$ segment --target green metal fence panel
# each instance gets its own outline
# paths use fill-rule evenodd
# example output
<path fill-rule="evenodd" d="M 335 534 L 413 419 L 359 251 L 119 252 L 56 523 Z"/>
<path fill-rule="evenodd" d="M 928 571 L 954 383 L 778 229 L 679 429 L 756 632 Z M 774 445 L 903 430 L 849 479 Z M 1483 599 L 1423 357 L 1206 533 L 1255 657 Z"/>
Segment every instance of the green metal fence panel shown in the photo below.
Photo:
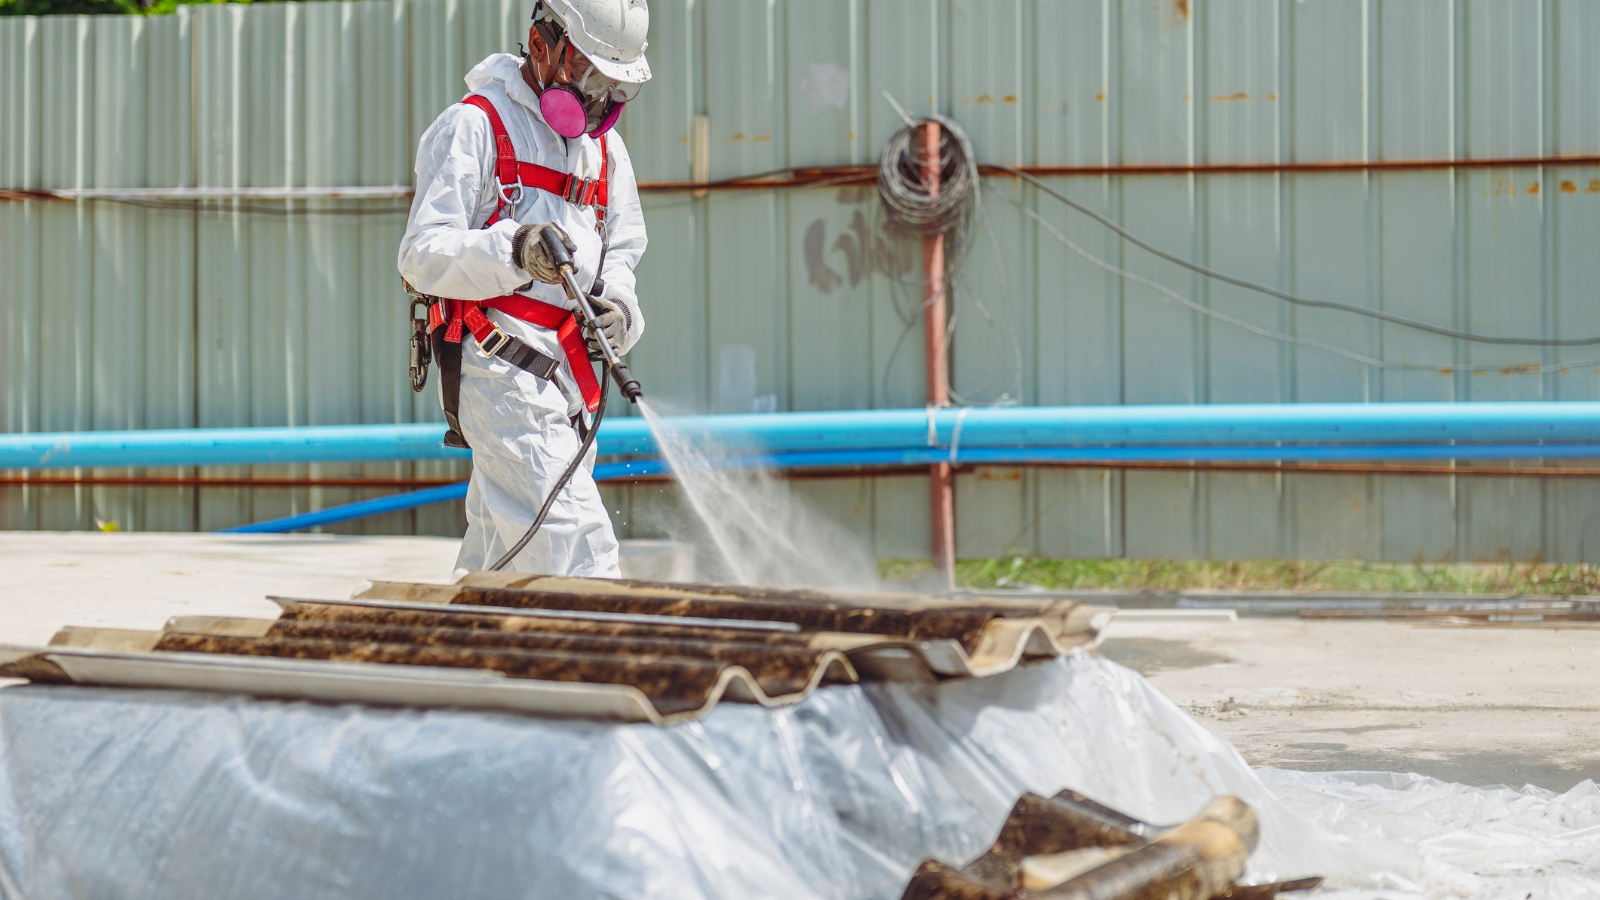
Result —
<path fill-rule="evenodd" d="M 1336 0 L 657 0 L 649 52 L 656 77 L 619 125 L 643 184 L 689 182 L 698 149 L 715 180 L 794 166 L 869 165 L 901 121 L 885 93 L 914 114 L 936 109 L 964 125 L 983 161 L 1046 167 L 1170 167 L 1167 172 L 1055 172 L 1048 182 L 1181 256 L 1281 288 L 1483 332 L 1550 336 L 1598 333 L 1600 164 L 1554 160 L 1600 156 L 1600 108 L 1592 100 L 1600 13 L 1586 0 L 1419 0 L 1410 4 Z M 0 201 L 0 307 L 4 307 L 4 427 L 9 431 L 437 420 L 434 395 L 405 389 L 406 302 L 392 267 L 406 201 L 235 198 L 131 203 L 27 197 Z M 417 136 L 464 91 L 462 76 L 483 57 L 525 41 L 528 0 L 345 0 L 330 3 L 186 7 L 170 17 L 0 18 L 0 188 L 24 191 L 126 188 L 301 188 L 408 185 Z M 1600 349 L 1477 345 L 1335 311 L 1304 309 L 1198 276 L 1127 245 L 1028 185 L 991 177 L 953 285 L 952 388 L 968 403 L 1060 404 L 1565 399 L 1600 397 Z M 651 244 L 638 273 L 649 331 L 631 360 L 653 397 L 685 409 L 734 411 L 921 406 L 923 397 L 919 247 L 886 230 L 871 187 L 833 185 L 793 190 L 646 194 Z M 1020 470 L 995 466 L 958 476 L 959 545 L 964 555 L 1596 559 L 1600 554 L 1600 483 L 1464 477 Z M 361 498 L 374 489 L 78 486 L 3 486 L 3 527 L 214 528 Z M 806 495 L 890 557 L 926 552 L 925 478 L 899 476 L 806 486 Z M 461 464 L 437 462 L 146 473 L 321 478 L 465 475 Z M 683 511 L 670 487 L 607 488 L 623 533 L 646 535 Z M 454 533 L 460 511 L 443 507 L 350 524 L 349 530 Z M 1301 164 L 1505 159 L 1495 167 L 1303 170 Z M 1250 174 L 1187 170 L 1185 166 L 1264 165 Z M 695 117 L 706 116 L 707 145 L 697 149 Z"/>

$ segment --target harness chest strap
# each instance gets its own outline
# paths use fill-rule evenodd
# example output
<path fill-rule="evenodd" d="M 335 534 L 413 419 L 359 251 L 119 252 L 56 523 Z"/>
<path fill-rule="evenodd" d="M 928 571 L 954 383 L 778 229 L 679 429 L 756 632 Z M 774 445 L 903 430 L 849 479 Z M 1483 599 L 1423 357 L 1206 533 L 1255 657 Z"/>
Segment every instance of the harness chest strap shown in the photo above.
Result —
<path fill-rule="evenodd" d="M 505 210 L 519 200 L 522 189 L 531 187 L 547 191 L 581 207 L 595 207 L 597 229 L 602 228 L 609 197 L 607 182 L 608 155 L 605 135 L 599 137 L 601 168 L 598 179 L 588 180 L 543 166 L 518 161 L 510 137 L 493 103 L 481 95 L 467 95 L 462 102 L 480 109 L 488 116 L 494 137 L 496 152 L 496 174 L 499 203 L 486 222 L 485 228 L 497 222 Z"/>

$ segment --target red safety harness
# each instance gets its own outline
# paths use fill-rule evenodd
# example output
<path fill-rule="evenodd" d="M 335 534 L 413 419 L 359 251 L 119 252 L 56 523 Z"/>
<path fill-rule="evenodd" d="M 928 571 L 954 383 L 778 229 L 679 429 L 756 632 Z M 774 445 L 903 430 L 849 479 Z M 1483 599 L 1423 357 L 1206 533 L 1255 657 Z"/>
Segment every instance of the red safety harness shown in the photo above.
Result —
<path fill-rule="evenodd" d="M 484 313 L 490 309 L 556 332 L 588 411 L 595 412 L 600 402 L 600 389 L 578 321 L 570 310 L 517 294 L 476 301 L 438 299 L 430 305 L 428 323 L 434 358 L 440 363 L 443 406 L 451 431 L 445 443 L 465 447 L 456 416 L 458 410 L 460 349 L 464 331 L 470 331 L 485 355 L 497 357 L 549 381 L 558 369 L 560 363 L 505 332 Z M 468 95 L 462 102 L 476 107 L 487 114 L 495 139 L 498 204 L 482 227 L 489 227 L 510 213 L 526 188 L 542 189 L 578 206 L 595 208 L 596 228 L 602 231 L 608 198 L 607 177 L 608 162 L 605 136 L 599 138 L 602 161 L 598 179 L 587 180 L 540 165 L 518 161 L 510 138 L 494 105 L 482 95 Z"/>
<path fill-rule="evenodd" d="M 581 207 L 596 206 L 597 227 L 602 226 L 608 202 L 606 141 L 603 135 L 599 138 L 602 160 L 600 176 L 593 180 L 581 179 L 572 174 L 517 160 L 512 143 L 497 110 L 488 99 L 480 95 L 468 95 L 462 102 L 476 107 L 485 112 L 489 119 L 495 140 L 497 155 L 496 170 L 501 202 L 483 226 L 488 228 L 501 218 L 501 213 L 520 201 L 522 190 L 530 187 L 547 191 Z"/>

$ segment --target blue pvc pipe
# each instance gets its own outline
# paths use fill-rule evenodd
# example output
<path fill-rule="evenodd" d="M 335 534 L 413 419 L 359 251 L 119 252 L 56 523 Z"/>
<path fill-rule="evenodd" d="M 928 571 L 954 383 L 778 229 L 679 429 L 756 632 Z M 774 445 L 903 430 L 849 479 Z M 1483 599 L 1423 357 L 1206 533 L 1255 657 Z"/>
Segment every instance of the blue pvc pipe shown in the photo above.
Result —
<path fill-rule="evenodd" d="M 281 533 L 295 531 L 465 498 L 469 483 L 464 481 L 430 489 L 408 492 L 331 507 L 313 512 L 222 529 L 219 533 Z M 594 478 L 600 481 L 633 476 L 661 474 L 668 469 L 660 460 L 598 464 L 594 470 Z"/>
<path fill-rule="evenodd" d="M 15 434 L 0 436 L 0 469 L 38 469 L 80 467 L 146 467 L 328 462 L 452 458 L 470 458 L 470 452 L 442 446 L 443 424 L 426 423 L 406 425 L 189 429 Z"/>
<path fill-rule="evenodd" d="M 1260 462 L 1373 461 L 1600 457 L 1600 443 L 1581 444 L 1537 444 L 1453 446 L 1443 445 L 1384 446 L 1364 445 L 1303 447 L 1228 447 L 1206 446 L 1098 448 L 1066 447 L 1020 448 L 958 448 L 954 460 L 948 449 L 929 448 L 840 451 L 806 451 L 709 457 L 712 466 L 722 469 L 765 467 L 774 469 L 871 467 L 917 465 L 946 461 L 967 464 L 1015 465 L 1051 462 Z M 466 497 L 467 482 L 461 483 L 333 507 L 316 512 L 223 529 L 233 533 L 288 532 Z M 593 472 L 596 481 L 667 474 L 670 467 L 660 458 L 598 464 Z"/>
<path fill-rule="evenodd" d="M 960 448 L 1101 445 L 1399 444 L 1454 442 L 1529 444 L 1541 441 L 1600 442 L 1600 402 L 1540 403 L 1336 404 L 1036 407 L 935 410 L 930 441 L 928 412 L 918 409 L 689 417 L 673 422 L 701 450 L 737 454 L 949 447 L 960 421 Z M 178 430 L 0 435 L 0 468 L 142 467 L 330 462 L 468 457 L 468 452 L 443 447 L 441 424 Z M 598 451 L 603 455 L 651 455 L 656 449 L 642 418 L 611 418 L 602 425 Z"/>
<path fill-rule="evenodd" d="M 1600 441 L 1600 402 L 1509 403 L 1247 404 L 1037 407 L 945 409 L 934 411 L 932 440 L 926 409 L 878 410 L 686 417 L 673 419 L 672 426 L 698 447 L 713 445 L 721 452 L 842 450 L 950 446 L 960 421 L 960 447 L 1213 444 L 1493 442 Z M 600 454 L 654 454 L 657 449 L 642 418 L 609 419 L 600 431 Z"/>
<path fill-rule="evenodd" d="M 452 500 L 465 499 L 468 483 L 461 482 L 429 489 L 402 493 L 328 508 L 314 512 L 221 529 L 220 533 L 282 533 L 378 515 Z"/>
<path fill-rule="evenodd" d="M 953 458 L 949 449 L 929 448 L 834 451 L 803 451 L 706 457 L 710 467 L 720 469 L 771 468 L 776 469 L 917 466 L 941 462 L 969 465 L 1021 465 L 1047 463 L 1210 462 L 1366 462 L 1444 460 L 1498 460 L 1560 458 L 1600 458 L 1600 443 L 1576 444 L 1406 445 L 1370 445 L 1283 447 L 1178 446 L 1174 447 L 1055 447 L 1009 448 L 959 447 Z M 671 471 L 662 459 L 649 459 L 596 466 L 595 479 L 661 475 Z"/>

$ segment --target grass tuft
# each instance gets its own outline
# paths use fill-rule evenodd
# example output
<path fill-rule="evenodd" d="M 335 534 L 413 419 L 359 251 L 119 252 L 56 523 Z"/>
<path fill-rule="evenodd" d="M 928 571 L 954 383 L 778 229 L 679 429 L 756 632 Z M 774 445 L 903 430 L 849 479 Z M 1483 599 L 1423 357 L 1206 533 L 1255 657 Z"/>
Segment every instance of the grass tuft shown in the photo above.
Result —
<path fill-rule="evenodd" d="M 1034 586 L 1047 589 L 1138 589 L 1161 590 L 1200 589 L 1311 591 L 1430 592 L 1489 594 L 1600 594 L 1600 566 L 1583 564 L 1503 563 L 1439 564 L 1374 563 L 1358 561 L 1295 561 L 1291 560 L 1213 561 L 1091 559 L 1055 560 L 1014 557 L 994 559 L 964 559 L 956 564 L 957 585 L 979 588 Z M 889 580 L 907 580 L 932 570 L 929 560 L 880 560 L 880 575 Z"/>

